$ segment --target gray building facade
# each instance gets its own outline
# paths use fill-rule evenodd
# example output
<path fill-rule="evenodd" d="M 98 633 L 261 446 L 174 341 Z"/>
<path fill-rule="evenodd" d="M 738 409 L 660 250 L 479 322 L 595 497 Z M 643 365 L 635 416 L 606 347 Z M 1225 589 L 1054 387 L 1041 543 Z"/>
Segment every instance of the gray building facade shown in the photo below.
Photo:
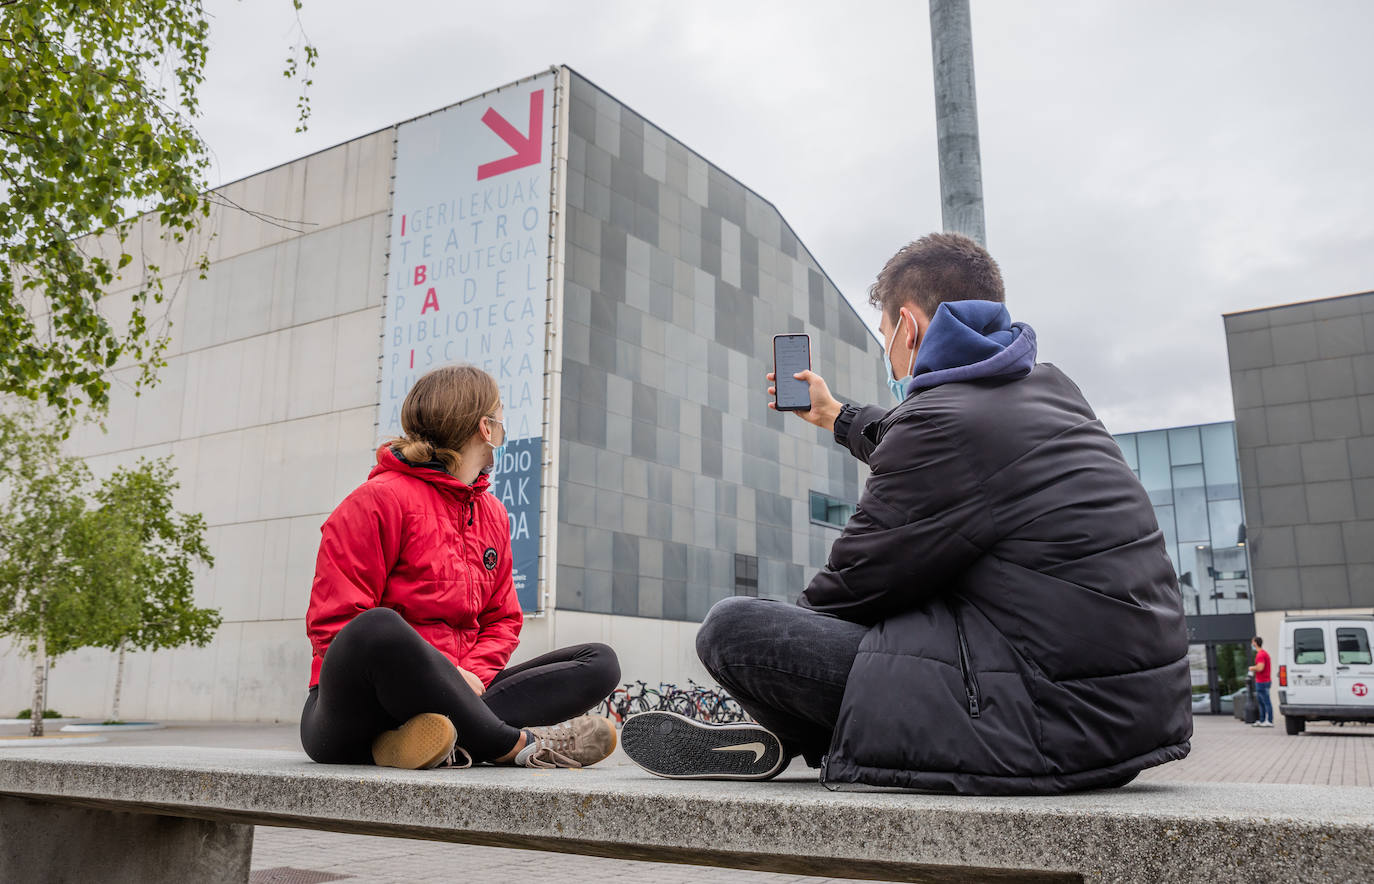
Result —
<path fill-rule="evenodd" d="M 773 205 L 574 72 L 570 88 L 560 445 L 561 449 L 556 606 L 559 610 L 699 622 L 712 603 L 734 594 L 793 599 L 825 560 L 847 508 L 856 503 L 867 470 L 827 434 L 768 407 L 766 373 L 772 369 L 772 335 L 803 332 L 811 335 L 812 363 L 839 395 L 874 403 L 890 396 L 882 379 L 881 346 Z"/>
<path fill-rule="evenodd" d="M 1247 532 L 1251 553 L 1256 611 L 1265 612 L 1337 610 L 1374 607 L 1374 291 L 1342 297 L 1230 314 L 1225 319 Z"/>
<path fill-rule="evenodd" d="M 1224 317 L 1233 399 L 1256 632 L 1270 648 L 1277 650 L 1281 622 L 1287 614 L 1341 615 L 1374 609 L 1374 291 L 1350 295 L 1228 314 Z"/>
<path fill-rule="evenodd" d="M 224 621 L 209 646 L 127 654 L 121 703 L 126 716 L 153 719 L 293 720 L 304 699 L 312 655 L 304 624 L 323 522 L 338 503 L 367 478 L 394 405 L 417 374 L 441 362 L 475 362 L 499 377 L 514 446 L 533 452 L 527 472 L 493 476 L 522 511 L 511 532 L 528 549 L 527 614 L 515 662 L 579 641 L 605 641 L 618 649 L 626 679 L 707 680 L 693 649 L 697 626 L 712 603 L 733 593 L 792 599 L 820 566 L 857 500 L 866 471 L 828 435 L 767 407 L 774 333 L 809 332 L 813 364 L 838 394 L 861 402 L 884 402 L 881 347 L 774 206 L 566 67 L 559 67 L 223 186 L 200 236 L 184 248 L 161 241 L 145 222 L 135 248 L 165 270 L 171 337 L 159 385 L 136 397 L 129 380 L 137 368 L 119 364 L 106 426 L 80 426 L 67 443 L 99 476 L 144 457 L 170 457 L 178 472 L 177 509 L 203 514 L 216 567 L 196 573 L 196 602 L 219 609 Z M 87 648 L 62 657 L 53 673 L 49 704 L 66 712 L 99 718 L 107 713 L 119 662 L 109 651 Z M 31 674 L 26 654 L 0 641 L 0 686 L 0 709 L 29 703 Z M 115 280 L 102 304 L 112 317 L 126 314 L 136 278 Z M 202 248 L 212 264 L 202 280 L 192 257 Z"/>

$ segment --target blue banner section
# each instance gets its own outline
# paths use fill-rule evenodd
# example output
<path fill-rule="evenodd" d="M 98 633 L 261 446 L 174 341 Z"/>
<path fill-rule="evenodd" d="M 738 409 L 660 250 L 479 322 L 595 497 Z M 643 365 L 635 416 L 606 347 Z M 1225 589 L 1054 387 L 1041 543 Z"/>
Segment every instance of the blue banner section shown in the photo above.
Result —
<path fill-rule="evenodd" d="M 510 517 L 514 585 L 524 612 L 538 611 L 538 579 L 540 488 L 542 448 L 542 438 L 535 438 L 508 441 L 491 474 L 492 492 L 502 501 Z"/>

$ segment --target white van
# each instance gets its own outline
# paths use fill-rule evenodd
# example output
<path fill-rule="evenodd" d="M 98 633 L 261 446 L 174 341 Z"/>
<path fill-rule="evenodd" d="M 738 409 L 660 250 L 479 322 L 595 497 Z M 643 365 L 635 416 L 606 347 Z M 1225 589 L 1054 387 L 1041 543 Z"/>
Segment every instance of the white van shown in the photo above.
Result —
<path fill-rule="evenodd" d="M 1287 617 L 1282 621 L 1277 667 L 1278 709 L 1285 717 L 1287 734 L 1294 735 L 1304 732 L 1307 721 L 1374 721 L 1374 658 L 1371 654 L 1371 639 L 1374 635 L 1374 615 L 1352 615 L 1339 617 Z"/>

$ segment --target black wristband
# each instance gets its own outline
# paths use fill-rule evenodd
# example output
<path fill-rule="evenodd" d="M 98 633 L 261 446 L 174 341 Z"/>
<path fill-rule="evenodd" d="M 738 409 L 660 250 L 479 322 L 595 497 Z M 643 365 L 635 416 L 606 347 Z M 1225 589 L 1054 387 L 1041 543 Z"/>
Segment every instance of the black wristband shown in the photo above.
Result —
<path fill-rule="evenodd" d="M 844 404 L 835 422 L 833 431 L 835 442 L 840 445 L 848 448 L 848 437 L 853 422 L 859 411 L 858 407 L 848 404 Z"/>

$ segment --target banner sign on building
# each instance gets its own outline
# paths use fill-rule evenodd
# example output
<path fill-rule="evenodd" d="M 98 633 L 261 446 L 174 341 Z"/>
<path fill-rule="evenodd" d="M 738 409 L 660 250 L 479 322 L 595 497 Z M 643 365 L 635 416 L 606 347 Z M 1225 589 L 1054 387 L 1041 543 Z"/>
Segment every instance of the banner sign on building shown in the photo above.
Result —
<path fill-rule="evenodd" d="M 399 126 L 397 137 L 381 390 L 378 421 L 380 439 L 401 435 L 400 408 L 414 380 L 433 368 L 451 364 L 472 364 L 490 373 L 500 386 L 508 442 L 492 476 L 493 488 L 510 515 L 515 586 L 524 611 L 537 609 L 545 338 L 550 220 L 551 136 L 556 75 L 550 72 Z"/>

